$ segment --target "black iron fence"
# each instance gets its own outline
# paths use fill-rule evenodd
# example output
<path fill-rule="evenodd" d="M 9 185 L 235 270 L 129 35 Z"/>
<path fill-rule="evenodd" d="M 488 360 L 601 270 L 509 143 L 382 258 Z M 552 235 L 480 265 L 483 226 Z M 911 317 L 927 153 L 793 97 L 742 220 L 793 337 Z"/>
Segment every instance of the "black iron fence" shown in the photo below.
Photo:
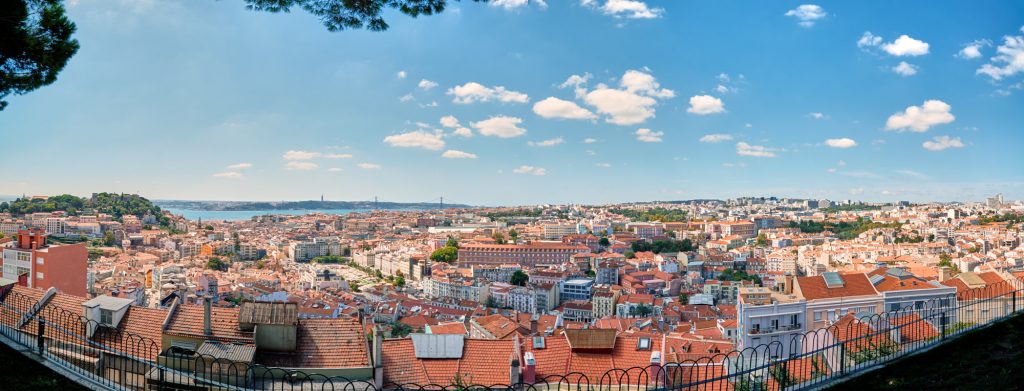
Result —
<path fill-rule="evenodd" d="M 868 316 L 847 315 L 828 327 L 792 335 L 793 328 L 781 327 L 757 331 L 762 334 L 778 331 L 787 332 L 791 337 L 730 352 L 716 353 L 692 360 L 677 360 L 673 351 L 664 352 L 660 361 L 647 366 L 611 369 L 597 376 L 574 372 L 503 384 L 476 384 L 457 374 L 446 384 L 397 384 L 367 376 L 363 378 L 348 378 L 258 365 L 205 355 L 177 346 L 162 346 L 161 341 L 106 326 L 56 305 L 40 306 L 38 297 L 30 297 L 8 289 L 0 291 L 0 333 L 6 343 L 32 349 L 45 360 L 63 369 L 65 374 L 110 390 L 329 390 L 364 391 L 399 390 L 573 390 L 577 391 L 606 390 L 664 391 L 675 390 L 710 390 L 769 391 L 815 388 L 907 355 L 930 348 L 958 335 L 1024 311 L 1024 285 L 1019 281 L 1009 281 L 959 293 L 950 298 L 937 298 L 896 310 Z M 159 331 L 160 324 L 148 325 Z M 740 338 L 749 331 L 740 329 Z"/>

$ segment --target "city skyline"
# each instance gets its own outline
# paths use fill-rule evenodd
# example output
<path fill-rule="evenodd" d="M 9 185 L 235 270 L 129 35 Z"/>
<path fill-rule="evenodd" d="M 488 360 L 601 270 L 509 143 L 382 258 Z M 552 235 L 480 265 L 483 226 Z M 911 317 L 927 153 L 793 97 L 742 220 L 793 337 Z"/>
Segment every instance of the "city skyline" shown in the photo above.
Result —
<path fill-rule="evenodd" d="M 430 201 L 444 195 L 446 202 L 480 205 L 613 202 L 766 196 L 867 201 L 980 201 L 1000 192 L 1008 199 L 1024 199 L 1023 137 L 1024 108 L 1024 5 L 1013 3 L 846 3 L 784 4 L 629 2 L 630 8 L 613 7 L 615 2 L 532 2 L 454 3 L 439 15 L 415 18 L 388 13 L 391 30 L 329 32 L 305 12 L 271 14 L 246 11 L 242 2 L 77 1 L 66 4 L 82 47 L 53 85 L 13 98 L 0 116 L 0 130 L 20 144 L 5 151 L 3 161 L 25 168 L 10 173 L 0 185 L 0 194 L 87 194 L 105 191 L 138 193 L 151 199 L 224 200 L 345 200 Z"/>

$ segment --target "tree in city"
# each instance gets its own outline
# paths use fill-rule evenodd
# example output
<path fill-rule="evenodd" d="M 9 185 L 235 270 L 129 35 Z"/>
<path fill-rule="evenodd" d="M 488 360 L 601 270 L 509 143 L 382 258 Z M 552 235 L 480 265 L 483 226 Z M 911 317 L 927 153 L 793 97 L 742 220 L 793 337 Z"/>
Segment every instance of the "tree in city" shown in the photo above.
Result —
<path fill-rule="evenodd" d="M 599 245 L 603 247 L 608 247 L 611 245 L 610 240 L 606 237 L 601 237 L 598 242 Z"/>
<path fill-rule="evenodd" d="M 117 242 L 113 232 L 109 231 L 108 230 L 105 234 L 104 232 L 103 240 L 103 244 L 106 246 L 114 246 Z"/>
<path fill-rule="evenodd" d="M 506 240 L 504 236 L 501 232 L 495 232 L 493 236 L 494 241 L 495 239 L 496 244 L 503 245 L 501 244 L 506 244 Z"/>
<path fill-rule="evenodd" d="M 430 259 L 435 262 L 452 263 L 458 259 L 458 248 L 450 246 L 446 246 L 436 250 L 430 255 Z"/>
<path fill-rule="evenodd" d="M 509 238 L 513 244 L 517 244 L 518 243 L 518 239 L 519 233 L 514 229 L 510 229 L 508 233 L 509 234 Z"/>
<path fill-rule="evenodd" d="M 768 240 L 766 234 L 762 233 L 757 236 L 757 237 L 755 245 L 759 247 L 766 247 L 770 244 Z"/>
<path fill-rule="evenodd" d="M 72 37 L 77 27 L 66 17 L 64 8 L 60 0 L 0 0 L 0 111 L 9 104 L 3 99 L 12 94 L 22 95 L 55 82 L 58 74 L 65 67 L 71 57 L 78 51 L 79 43 Z"/>
<path fill-rule="evenodd" d="M 217 257 L 213 257 L 208 260 L 206 264 L 207 269 L 222 271 L 227 271 L 230 266 L 230 262 L 224 262 L 221 258 Z"/>
<path fill-rule="evenodd" d="M 458 242 L 454 237 L 448 237 L 445 247 L 452 247 L 457 249 L 459 247 Z"/>
<path fill-rule="evenodd" d="M 635 253 L 632 251 L 628 251 L 628 250 L 624 252 L 624 257 L 628 259 L 632 259 L 635 258 Z"/>
<path fill-rule="evenodd" d="M 653 313 L 653 308 L 650 306 L 644 304 L 640 304 L 634 308 L 634 314 L 639 317 L 647 317 Z"/>
<path fill-rule="evenodd" d="M 680 304 L 687 305 L 689 300 L 689 294 L 684 292 L 679 295 Z"/>
<path fill-rule="evenodd" d="M 520 286 L 525 286 L 529 279 L 528 275 L 522 270 L 517 270 L 511 275 L 510 284 Z"/>

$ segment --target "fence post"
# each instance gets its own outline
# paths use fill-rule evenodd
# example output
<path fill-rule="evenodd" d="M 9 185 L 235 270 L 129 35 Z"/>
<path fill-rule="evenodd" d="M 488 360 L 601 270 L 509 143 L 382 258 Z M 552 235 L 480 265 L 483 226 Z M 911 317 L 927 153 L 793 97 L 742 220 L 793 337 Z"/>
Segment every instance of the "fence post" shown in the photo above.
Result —
<path fill-rule="evenodd" d="M 845 343 L 841 342 L 840 341 L 839 347 L 840 345 L 840 376 L 846 375 L 845 374 L 846 364 L 845 360 L 846 354 Z"/>
<path fill-rule="evenodd" d="M 37 324 L 37 350 L 39 355 L 43 357 L 44 347 L 45 325 L 44 318 L 40 317 Z"/>
<path fill-rule="evenodd" d="M 945 340 L 946 338 L 947 330 L 947 326 L 948 320 L 945 312 L 943 312 L 942 315 L 942 319 L 940 323 L 941 325 L 941 340 Z"/>

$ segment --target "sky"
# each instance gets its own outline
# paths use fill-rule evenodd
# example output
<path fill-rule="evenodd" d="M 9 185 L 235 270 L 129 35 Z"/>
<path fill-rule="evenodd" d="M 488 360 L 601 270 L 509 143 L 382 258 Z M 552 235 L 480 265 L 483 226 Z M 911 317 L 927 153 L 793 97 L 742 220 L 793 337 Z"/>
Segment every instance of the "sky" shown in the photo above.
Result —
<path fill-rule="evenodd" d="M 0 194 L 87 194 L 103 191 L 138 193 L 153 199 L 232 200 L 368 200 L 460 203 L 478 205 L 615 202 L 765 196 L 874 201 L 977 201 L 1001 192 L 1008 199 L 1024 199 L 1024 1 L 823 1 L 819 2 L 570 0 L 454 2 L 440 15 L 411 17 L 388 11 L 388 32 L 330 31 L 302 9 L 281 15 L 248 11 L 241 0 L 76 0 L 66 4 L 81 48 L 53 85 L 11 99 L 0 115 L 0 134 L 8 141 L 0 156 L 4 166 Z"/>

